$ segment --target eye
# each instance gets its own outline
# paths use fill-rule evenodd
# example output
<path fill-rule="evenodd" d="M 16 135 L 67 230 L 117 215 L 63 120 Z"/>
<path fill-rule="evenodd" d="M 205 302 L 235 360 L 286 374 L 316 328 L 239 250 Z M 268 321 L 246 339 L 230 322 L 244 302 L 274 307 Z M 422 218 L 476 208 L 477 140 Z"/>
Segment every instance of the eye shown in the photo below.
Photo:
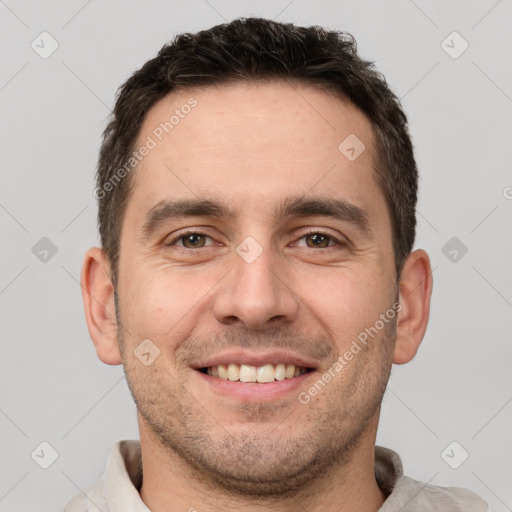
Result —
<path fill-rule="evenodd" d="M 206 239 L 213 240 L 209 236 L 197 231 L 190 231 L 181 234 L 173 239 L 169 242 L 164 245 L 168 246 L 172 246 L 176 245 L 187 249 L 191 249 L 202 248 L 212 244 L 206 244 Z"/>
<path fill-rule="evenodd" d="M 344 244 L 333 237 L 328 233 L 321 231 L 312 231 L 305 234 L 298 240 L 305 240 L 305 245 L 297 245 L 304 247 L 313 248 L 313 249 L 317 248 L 321 249 L 338 245 L 342 246 L 346 244 Z"/>
<path fill-rule="evenodd" d="M 209 236 L 202 232 L 191 230 L 177 236 L 164 245 L 167 247 L 176 246 L 187 249 L 199 249 L 214 245 L 213 239 Z M 300 241 L 305 240 L 303 244 L 298 243 L 295 245 L 314 249 L 324 249 L 335 246 L 345 246 L 346 244 L 338 240 L 329 233 L 317 230 L 303 234 L 298 240 Z M 209 239 L 210 243 L 206 243 Z"/>

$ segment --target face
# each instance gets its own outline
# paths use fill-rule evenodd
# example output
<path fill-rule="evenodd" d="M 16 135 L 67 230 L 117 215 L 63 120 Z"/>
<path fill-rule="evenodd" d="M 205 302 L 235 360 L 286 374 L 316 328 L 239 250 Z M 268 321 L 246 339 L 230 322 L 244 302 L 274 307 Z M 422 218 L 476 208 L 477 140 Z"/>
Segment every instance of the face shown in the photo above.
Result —
<path fill-rule="evenodd" d="M 151 138 L 155 143 L 139 165 L 122 227 L 117 295 L 120 345 L 128 383 L 138 408 L 140 428 L 155 440 L 164 452 L 178 456 L 214 484 L 235 493 L 268 495 L 288 493 L 323 474 L 328 466 L 349 461 L 357 446 L 375 435 L 379 408 L 392 364 L 396 319 L 388 312 L 397 299 L 389 213 L 375 178 L 374 142 L 369 121 L 358 110 L 323 92 L 303 86 L 243 83 L 222 87 L 198 88 L 168 95 L 150 110 L 135 146 L 140 147 Z M 366 148 L 355 160 L 353 150 L 339 144 L 354 133 Z M 177 109 L 181 114 L 166 134 L 161 127 Z M 265 383 L 236 381 L 254 379 L 258 374 Z M 197 104 L 192 108 L 184 108 L 192 96 Z M 145 364 L 135 355 L 145 353 Z"/>

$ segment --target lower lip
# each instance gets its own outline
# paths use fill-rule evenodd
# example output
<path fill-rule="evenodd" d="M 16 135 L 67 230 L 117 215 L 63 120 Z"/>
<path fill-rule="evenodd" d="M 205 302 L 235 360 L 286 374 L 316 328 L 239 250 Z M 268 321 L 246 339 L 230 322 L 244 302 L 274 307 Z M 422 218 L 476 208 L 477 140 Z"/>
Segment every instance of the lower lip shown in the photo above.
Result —
<path fill-rule="evenodd" d="M 225 380 L 205 374 L 197 370 L 193 370 L 215 393 L 233 397 L 245 402 L 250 402 L 267 401 L 284 397 L 296 391 L 301 387 L 316 373 L 314 370 L 293 378 L 280 381 L 275 381 L 268 383 L 245 383 L 238 381 Z"/>

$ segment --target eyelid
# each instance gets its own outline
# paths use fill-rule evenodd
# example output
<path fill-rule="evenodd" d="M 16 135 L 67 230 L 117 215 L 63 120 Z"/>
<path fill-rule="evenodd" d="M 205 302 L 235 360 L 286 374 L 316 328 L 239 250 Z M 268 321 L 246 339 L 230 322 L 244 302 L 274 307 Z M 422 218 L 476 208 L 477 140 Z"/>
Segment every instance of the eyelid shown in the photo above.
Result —
<path fill-rule="evenodd" d="M 189 235 L 195 235 L 193 234 L 204 236 L 213 240 L 214 240 L 212 235 L 208 234 L 208 228 L 200 227 L 190 228 L 184 230 L 173 236 L 169 242 L 164 242 L 164 246 L 168 247 L 173 246 L 183 238 Z M 177 246 L 186 249 L 185 247 Z"/>
<path fill-rule="evenodd" d="M 309 235 L 315 234 L 319 234 L 328 237 L 331 241 L 336 242 L 332 245 L 327 247 L 333 247 L 336 245 L 344 247 L 344 246 L 348 245 L 348 240 L 347 240 L 340 236 L 334 235 L 329 231 L 324 228 L 316 228 L 312 227 L 307 229 L 309 230 L 303 232 L 297 237 L 297 241 Z M 317 250 L 312 248 L 310 249 Z"/>
<path fill-rule="evenodd" d="M 334 235 L 330 232 L 323 228 L 316 228 L 312 227 L 304 231 L 295 239 L 295 243 L 305 237 L 314 234 L 319 234 L 327 237 L 335 243 L 327 247 L 333 247 L 337 245 L 342 247 L 347 245 L 349 241 L 341 239 L 345 237 L 339 237 Z M 204 236 L 213 240 L 215 239 L 208 232 L 208 228 L 199 227 L 195 228 L 188 228 L 175 235 L 169 242 L 163 243 L 167 247 L 175 246 L 183 237 L 194 234 Z M 181 246 L 177 246 L 188 250 L 192 250 Z M 309 249 L 317 250 L 314 247 Z M 203 249 L 206 247 L 200 247 L 199 249 Z M 207 247 L 209 247 L 215 244 L 212 244 Z M 194 250 L 199 250 L 197 249 L 191 249 Z"/>

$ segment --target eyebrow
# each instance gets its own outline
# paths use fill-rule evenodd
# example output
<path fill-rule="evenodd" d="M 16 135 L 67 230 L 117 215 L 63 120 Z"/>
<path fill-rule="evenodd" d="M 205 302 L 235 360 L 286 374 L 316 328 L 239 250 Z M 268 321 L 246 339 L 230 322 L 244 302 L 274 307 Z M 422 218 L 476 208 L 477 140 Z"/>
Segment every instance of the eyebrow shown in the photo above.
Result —
<path fill-rule="evenodd" d="M 273 212 L 275 222 L 291 217 L 303 217 L 324 216 L 347 222 L 355 226 L 362 234 L 369 236 L 371 231 L 368 213 L 361 208 L 343 199 L 320 196 L 306 198 L 302 197 L 291 197 L 282 199 Z M 233 219 L 237 217 L 237 211 L 219 201 L 211 199 L 199 199 L 184 199 L 171 201 L 163 200 L 158 203 L 147 212 L 145 221 L 139 232 L 140 239 L 146 241 L 162 225 L 171 220 L 189 217 L 214 217 L 224 219 Z"/>

